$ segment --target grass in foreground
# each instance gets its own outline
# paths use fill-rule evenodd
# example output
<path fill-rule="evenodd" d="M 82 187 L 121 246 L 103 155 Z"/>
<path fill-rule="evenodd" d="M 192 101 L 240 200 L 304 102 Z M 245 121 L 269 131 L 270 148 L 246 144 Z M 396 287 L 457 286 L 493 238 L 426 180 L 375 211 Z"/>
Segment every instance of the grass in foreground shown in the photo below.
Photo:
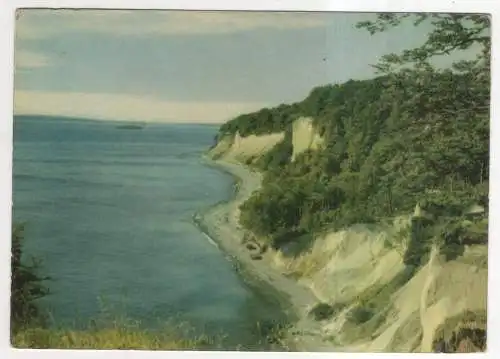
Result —
<path fill-rule="evenodd" d="M 125 349 L 148 350 L 206 350 L 215 346 L 214 340 L 207 337 L 202 337 L 195 339 L 183 339 L 168 331 L 160 332 L 151 332 L 139 329 L 123 327 L 125 328 L 94 329 L 82 330 L 78 331 L 37 328 L 30 328 L 18 331 L 11 339 L 12 345 L 17 348 L 46 349 Z"/>

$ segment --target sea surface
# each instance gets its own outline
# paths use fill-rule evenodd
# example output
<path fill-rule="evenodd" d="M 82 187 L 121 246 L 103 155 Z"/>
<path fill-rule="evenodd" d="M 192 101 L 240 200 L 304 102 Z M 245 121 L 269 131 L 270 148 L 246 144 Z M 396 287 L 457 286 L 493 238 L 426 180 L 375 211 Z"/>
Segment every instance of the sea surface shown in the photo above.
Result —
<path fill-rule="evenodd" d="M 40 303 L 50 314 L 50 326 L 80 328 L 99 318 L 108 317 L 125 317 L 147 328 L 157 328 L 169 323 L 188 323 L 194 334 L 226 334 L 225 345 L 229 349 L 240 343 L 249 349 L 259 349 L 261 338 L 255 322 L 269 320 L 277 311 L 260 292 L 248 287 L 219 249 L 202 234 L 193 223 L 193 215 L 231 196 L 233 180 L 229 175 L 203 164 L 201 155 L 213 142 L 218 126 L 205 125 L 149 124 L 140 130 L 120 129 L 117 122 L 96 121 L 33 116 L 14 118 L 13 221 L 26 223 L 25 238 L 26 253 L 42 260 L 43 273 L 53 278 L 47 283 L 52 293 Z"/>

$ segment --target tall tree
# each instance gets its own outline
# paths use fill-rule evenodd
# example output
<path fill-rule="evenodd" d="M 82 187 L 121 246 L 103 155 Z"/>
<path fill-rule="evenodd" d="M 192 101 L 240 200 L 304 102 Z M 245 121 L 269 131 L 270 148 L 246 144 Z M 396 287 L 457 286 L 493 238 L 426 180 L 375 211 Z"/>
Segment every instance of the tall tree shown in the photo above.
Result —
<path fill-rule="evenodd" d="M 490 16 L 482 14 L 444 14 L 430 13 L 414 14 L 406 13 L 400 14 L 385 13 L 377 15 L 376 20 L 360 22 L 357 27 L 366 29 L 372 34 L 383 32 L 406 21 L 412 21 L 416 27 L 424 23 L 430 23 L 433 27 L 422 45 L 412 49 L 408 49 L 399 54 L 392 53 L 383 56 L 380 62 L 374 66 L 380 73 L 389 75 L 395 88 L 405 88 L 405 91 L 411 91 L 414 99 L 414 114 L 421 117 L 430 110 L 444 116 L 454 116 L 459 113 L 488 113 L 490 92 L 490 61 L 491 53 Z M 472 48 L 477 49 L 477 55 L 475 59 L 457 61 L 453 63 L 451 69 L 441 70 L 436 69 L 431 62 L 438 56 L 447 55 Z"/>

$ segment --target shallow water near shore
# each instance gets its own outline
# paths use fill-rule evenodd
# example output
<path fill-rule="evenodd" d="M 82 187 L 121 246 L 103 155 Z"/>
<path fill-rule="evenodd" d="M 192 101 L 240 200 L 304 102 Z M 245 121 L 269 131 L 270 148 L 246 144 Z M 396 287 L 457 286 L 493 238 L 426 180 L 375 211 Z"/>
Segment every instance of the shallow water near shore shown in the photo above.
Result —
<path fill-rule="evenodd" d="M 43 272 L 53 278 L 49 283 L 52 294 L 41 302 L 51 315 L 51 324 L 60 327 L 80 328 L 102 315 L 103 310 L 138 322 L 145 328 L 160 328 L 166 322 L 176 321 L 187 322 L 193 329 L 193 334 L 225 335 L 223 349 L 233 349 L 238 344 L 247 349 L 266 349 L 268 344 L 262 344 L 262 334 L 256 327 L 256 322 L 284 321 L 279 302 L 267 295 L 265 288 L 245 281 L 234 269 L 234 264 L 193 224 L 193 214 L 207 210 L 216 203 L 229 200 L 233 193 L 233 177 L 205 164 L 200 156 L 212 143 L 218 127 L 206 125 L 147 125 L 144 129 L 132 130 L 117 128 L 118 123 L 54 118 L 20 117 L 14 119 L 13 220 L 26 223 L 26 252 L 43 260 Z"/>

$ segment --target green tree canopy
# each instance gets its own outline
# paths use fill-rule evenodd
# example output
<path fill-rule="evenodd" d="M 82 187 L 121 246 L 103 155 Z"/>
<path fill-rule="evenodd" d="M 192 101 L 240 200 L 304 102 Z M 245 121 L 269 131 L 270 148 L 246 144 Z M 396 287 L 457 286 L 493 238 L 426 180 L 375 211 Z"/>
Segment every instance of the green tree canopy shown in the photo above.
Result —
<path fill-rule="evenodd" d="M 361 22 L 357 26 L 374 34 L 398 26 L 405 21 L 412 21 L 416 27 L 426 23 L 431 29 L 422 45 L 396 54 L 387 54 L 375 66 L 378 77 L 368 80 L 350 80 L 342 84 L 334 84 L 317 87 L 301 102 L 241 116 L 221 127 L 221 133 L 238 132 L 242 135 L 286 131 L 285 140 L 256 163 L 265 174 L 262 189 L 242 206 L 242 221 L 245 227 L 266 238 L 294 241 L 298 237 L 289 233 L 315 232 L 412 212 L 417 202 L 433 206 L 449 216 L 457 216 L 473 202 L 487 206 L 489 166 L 490 18 L 484 15 L 444 14 L 378 14 L 374 21 Z M 298 116 L 311 116 L 315 127 L 324 140 L 321 149 L 304 151 L 292 161 L 291 124 Z M 465 50 L 478 56 L 465 60 L 457 60 L 446 69 L 434 65 L 434 58 Z"/>

